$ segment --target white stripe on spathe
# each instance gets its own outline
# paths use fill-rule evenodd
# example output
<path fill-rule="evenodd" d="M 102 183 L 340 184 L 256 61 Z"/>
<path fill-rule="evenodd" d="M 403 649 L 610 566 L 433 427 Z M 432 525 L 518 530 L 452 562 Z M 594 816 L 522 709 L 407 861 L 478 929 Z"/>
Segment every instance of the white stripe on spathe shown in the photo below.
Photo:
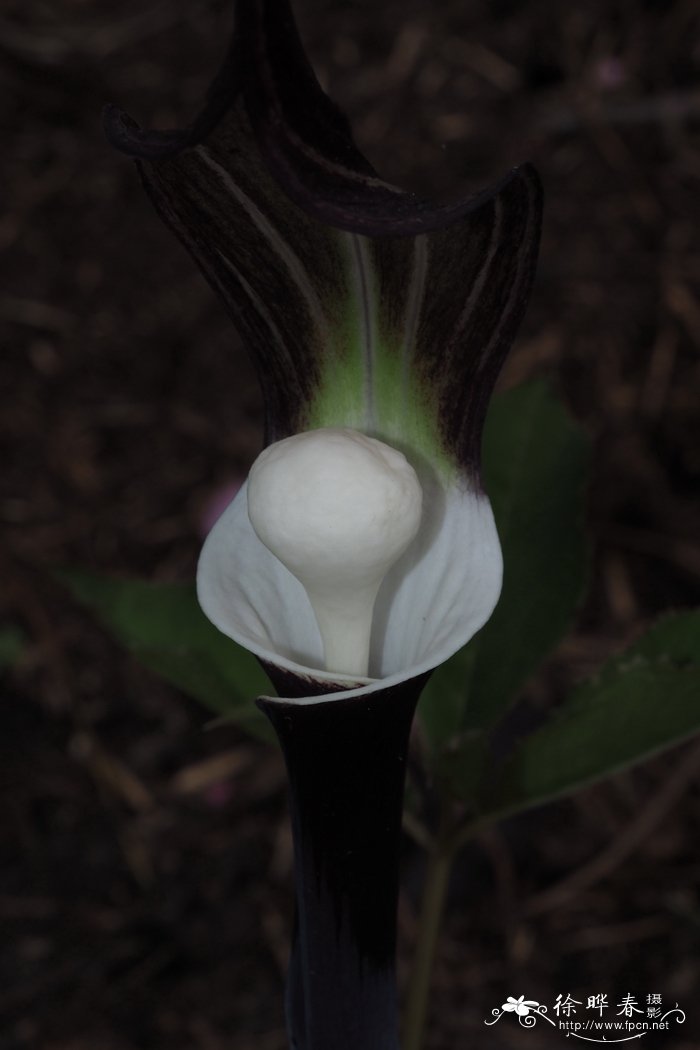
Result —
<path fill-rule="evenodd" d="M 204 146 L 200 145 L 196 149 L 197 155 L 218 177 L 226 189 L 237 201 L 245 211 L 259 232 L 271 247 L 274 253 L 284 264 L 293 282 L 307 305 L 313 324 L 319 333 L 322 341 L 327 343 L 328 325 L 324 309 L 306 269 L 297 255 L 275 227 L 255 203 L 236 183 L 230 174 L 221 165 L 217 163 Z"/>
<path fill-rule="evenodd" d="M 220 250 L 216 249 L 219 258 L 240 285 L 256 312 L 268 329 L 276 345 L 284 357 L 287 365 L 292 374 L 296 373 L 297 367 L 293 358 L 276 323 L 263 302 L 249 283 L 235 266 Z"/>
<path fill-rule="evenodd" d="M 372 264 L 368 248 L 367 238 L 356 234 L 344 234 L 348 243 L 353 289 L 353 298 L 357 305 L 359 323 L 358 330 L 361 341 L 361 349 L 364 377 L 365 428 L 374 432 L 376 425 L 376 400 L 374 387 L 375 373 L 375 356 L 377 343 L 376 328 L 376 291 L 372 273 Z"/>

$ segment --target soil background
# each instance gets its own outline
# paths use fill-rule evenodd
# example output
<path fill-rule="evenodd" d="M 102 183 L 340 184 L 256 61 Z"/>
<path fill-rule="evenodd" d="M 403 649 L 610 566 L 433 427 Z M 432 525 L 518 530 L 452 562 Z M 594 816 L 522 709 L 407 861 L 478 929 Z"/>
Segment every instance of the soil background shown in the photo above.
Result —
<path fill-rule="evenodd" d="M 108 149 L 99 126 L 101 105 L 116 101 L 146 126 L 175 127 L 194 117 L 231 25 L 231 4 L 222 0 L 5 0 L 0 11 L 0 118 L 3 126 L 0 315 L 2 585 L 0 623 L 24 634 L 18 657 L 2 679 L 2 823 L 0 889 L 0 1046 L 9 1050 L 284 1050 L 282 988 L 291 923 L 291 851 L 282 763 L 276 751 L 227 726 L 205 731 L 210 714 L 136 665 L 72 602 L 50 574 L 57 565 L 78 565 L 159 580 L 191 580 L 211 501 L 245 474 L 262 441 L 261 397 L 243 348 L 220 304 L 149 206 L 131 163 Z M 700 360 L 700 9 L 691 1 L 594 0 L 584 5 L 529 0 L 296 0 L 301 28 L 323 84 L 350 115 L 360 144 L 387 179 L 437 197 L 479 188 L 520 160 L 534 161 L 545 183 L 546 205 L 541 261 L 530 308 L 501 385 L 546 375 L 594 440 L 596 455 L 588 518 L 595 554 L 592 588 L 575 629 L 522 699 L 540 711 L 668 609 L 697 605 L 699 574 Z M 644 1045 L 690 1050 L 700 1045 L 700 750 L 693 741 L 636 769 L 501 826 L 469 846 L 456 868 L 436 971 L 428 1050 L 561 1046 L 562 1033 L 526 1032 L 511 1017 L 486 1030 L 483 1021 L 510 994 L 552 1004 L 557 996 L 659 994 L 688 1013 L 685 1025 Z M 406 840 L 400 910 L 400 977 L 405 988 L 423 866 L 420 850 Z"/>

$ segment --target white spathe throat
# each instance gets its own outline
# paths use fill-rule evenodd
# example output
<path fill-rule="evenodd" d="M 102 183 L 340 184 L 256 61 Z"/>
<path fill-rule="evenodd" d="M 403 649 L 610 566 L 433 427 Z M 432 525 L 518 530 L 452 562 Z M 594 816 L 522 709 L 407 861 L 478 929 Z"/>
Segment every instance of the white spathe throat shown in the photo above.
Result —
<path fill-rule="evenodd" d="M 248 480 L 207 537 L 199 561 L 197 579 L 198 598 L 205 614 L 221 631 L 264 660 L 280 668 L 363 693 L 390 686 L 438 666 L 469 640 L 490 616 L 500 593 L 502 573 L 501 553 L 490 504 L 462 478 L 447 486 L 425 468 L 414 469 L 399 451 L 356 431 L 331 428 L 299 434 L 269 447 L 258 457 Z M 306 703 L 352 695 L 345 692 L 299 700 Z"/>

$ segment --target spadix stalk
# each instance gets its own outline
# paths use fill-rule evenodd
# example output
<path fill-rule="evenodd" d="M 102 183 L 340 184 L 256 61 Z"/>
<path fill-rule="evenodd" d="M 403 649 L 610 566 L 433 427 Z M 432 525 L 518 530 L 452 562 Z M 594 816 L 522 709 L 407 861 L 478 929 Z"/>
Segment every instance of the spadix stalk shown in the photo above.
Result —
<path fill-rule="evenodd" d="M 420 526 L 423 493 L 415 471 L 402 453 L 378 440 L 348 428 L 324 428 L 297 434 L 271 445 L 262 452 L 251 468 L 247 492 L 249 518 L 257 536 L 305 587 L 319 625 L 328 671 L 367 676 L 373 607 L 384 576 L 412 542 Z"/>

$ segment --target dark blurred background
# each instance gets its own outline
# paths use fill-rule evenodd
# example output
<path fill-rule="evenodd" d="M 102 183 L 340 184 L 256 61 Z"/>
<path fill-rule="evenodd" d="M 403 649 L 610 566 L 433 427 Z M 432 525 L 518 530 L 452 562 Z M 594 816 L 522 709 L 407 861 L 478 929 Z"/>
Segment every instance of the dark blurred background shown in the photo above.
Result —
<path fill-rule="evenodd" d="M 79 565 L 163 580 L 191 579 L 207 517 L 220 489 L 242 477 L 262 445 L 261 399 L 243 349 L 221 306 L 151 209 L 129 160 L 111 153 L 100 131 L 102 103 L 117 101 L 146 126 L 173 127 L 195 115 L 232 23 L 225 0 L 4 0 L 0 14 L 2 409 L 2 581 L 0 625 L 23 631 L 22 653 L 2 680 L 2 870 L 0 876 L 0 1047 L 55 1050 L 283 1050 L 282 986 L 291 922 L 291 853 L 282 765 L 277 753 L 228 726 L 205 731 L 209 714 L 147 673 L 121 651 L 49 576 L 56 565 Z M 539 276 L 527 318 L 503 376 L 504 386 L 546 375 L 595 442 L 596 456 L 588 519 L 595 550 L 593 585 L 575 630 L 528 690 L 525 701 L 542 709 L 647 626 L 662 610 L 698 603 L 700 322 L 700 10 L 693 1 L 593 0 L 585 5 L 528 0 L 296 0 L 301 27 L 323 84 L 350 115 L 360 144 L 386 178 L 434 196 L 479 188 L 519 160 L 534 161 L 547 193 Z M 660 994 L 689 1013 L 685 1026 L 648 1044 L 686 1050 L 700 1045 L 699 750 L 692 742 L 637 769 L 487 833 L 467 850 L 455 873 L 436 971 L 428 1050 L 560 1045 L 564 1035 L 482 1023 L 507 994 L 553 1003 L 557 993 Z M 400 912 L 400 974 L 406 982 L 423 860 L 407 841 Z"/>

